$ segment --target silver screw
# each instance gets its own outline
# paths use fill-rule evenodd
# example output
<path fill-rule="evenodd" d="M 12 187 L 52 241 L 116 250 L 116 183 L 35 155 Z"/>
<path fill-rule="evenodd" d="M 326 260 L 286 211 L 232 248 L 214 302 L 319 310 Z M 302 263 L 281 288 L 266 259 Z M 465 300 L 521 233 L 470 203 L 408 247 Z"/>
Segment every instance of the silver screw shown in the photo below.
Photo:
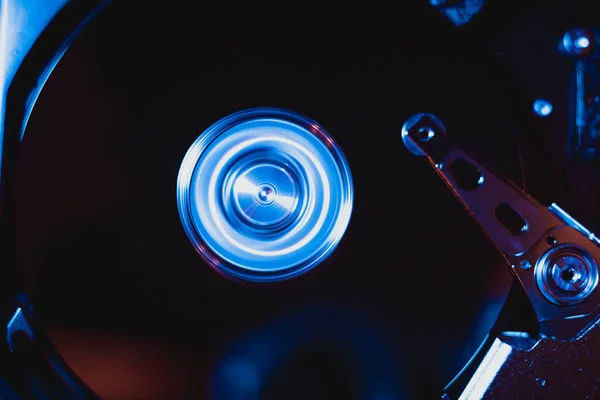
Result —
<path fill-rule="evenodd" d="M 264 203 L 269 203 L 273 201 L 275 196 L 273 189 L 267 186 L 262 188 L 261 188 L 258 193 L 258 197 L 261 202 Z"/>
<path fill-rule="evenodd" d="M 443 124 L 435 115 L 427 113 L 420 113 L 412 116 L 406 121 L 402 128 L 401 134 L 403 142 L 409 151 L 414 154 L 420 156 L 426 155 L 420 147 L 421 143 L 430 141 L 441 135 L 445 135 L 446 131 L 445 127 Z"/>

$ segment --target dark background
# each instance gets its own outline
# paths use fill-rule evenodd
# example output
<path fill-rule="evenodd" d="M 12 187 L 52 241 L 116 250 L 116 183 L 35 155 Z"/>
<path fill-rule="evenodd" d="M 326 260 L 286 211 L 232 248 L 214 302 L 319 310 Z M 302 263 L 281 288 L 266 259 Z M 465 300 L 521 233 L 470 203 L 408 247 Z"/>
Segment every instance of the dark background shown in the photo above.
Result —
<path fill-rule="evenodd" d="M 198 10 L 182 0 L 158 7 L 144 7 L 138 2 L 114 1 L 76 40 L 52 74 L 38 100 L 21 147 L 17 185 L 13 197 L 19 261 L 37 308 L 66 360 L 104 398 L 239 398 L 224 392 L 222 381 L 251 381 L 241 391 L 259 385 L 267 398 L 366 399 L 371 387 L 384 387 L 388 399 L 408 394 L 413 398 L 435 397 L 469 359 L 491 327 L 512 281 L 506 265 L 425 161 L 408 153 L 399 137 L 402 125 L 413 113 L 430 112 L 439 116 L 456 142 L 521 184 L 520 149 L 525 154 L 525 187 L 541 199 L 557 198 L 593 225 L 595 199 L 570 191 L 564 174 L 563 145 L 568 127 L 568 77 L 572 66 L 556 53 L 557 40 L 569 25 L 591 17 L 579 9 L 580 2 L 513 2 L 491 6 L 471 25 L 459 30 L 422 2 L 399 10 L 365 6 L 339 9 L 332 15 L 317 7 L 240 9 L 228 4 Z M 174 188 L 179 165 L 188 147 L 210 124 L 235 111 L 260 105 L 292 109 L 320 122 L 339 143 L 349 161 L 355 183 L 355 205 L 350 227 L 330 262 L 291 282 L 255 287 L 227 281 L 204 264 L 187 239 L 178 219 Z M 258 377 L 228 364 L 241 351 L 250 363 L 279 364 Z M 531 104 L 536 97 L 550 98 L 556 110 L 546 121 L 532 115 Z M 265 350 L 248 351 L 258 342 L 272 343 Z M 387 371 L 376 378 L 365 370 Z"/>

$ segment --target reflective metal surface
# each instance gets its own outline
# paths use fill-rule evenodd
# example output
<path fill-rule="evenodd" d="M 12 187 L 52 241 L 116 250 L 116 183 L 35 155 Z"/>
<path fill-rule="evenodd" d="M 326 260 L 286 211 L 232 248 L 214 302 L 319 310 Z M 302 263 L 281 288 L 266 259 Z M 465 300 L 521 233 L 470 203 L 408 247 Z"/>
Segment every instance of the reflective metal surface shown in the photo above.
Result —
<path fill-rule="evenodd" d="M 433 115 L 428 113 L 420 113 L 412 116 L 402 126 L 401 136 L 404 144 L 409 151 L 415 155 L 420 156 L 426 155 L 413 141 L 410 134 L 415 132 L 420 141 L 427 142 L 437 137 L 435 135 L 442 136 L 446 135 L 446 129 L 440 119 Z"/>
<path fill-rule="evenodd" d="M 411 34 L 396 31 L 368 37 L 353 25 L 334 39 L 319 31 L 309 43 L 311 32 L 291 27 L 300 37 L 291 43 L 281 28 L 262 35 L 245 28 L 223 32 L 224 38 L 212 45 L 218 35 L 200 33 L 196 19 L 170 4 L 143 21 L 139 21 L 139 6 L 131 6 L 131 15 L 122 18 L 130 28 L 124 30 L 113 18 L 71 57 L 73 74 L 66 59 L 45 92 L 46 106 L 69 110 L 70 117 L 53 111 L 45 114 L 43 98 L 26 137 L 30 144 L 52 132 L 52 144 L 64 152 L 52 152 L 42 144 L 43 155 L 52 154 L 51 161 L 28 154 L 43 166 L 69 165 L 59 174 L 48 168 L 24 168 L 20 171 L 43 170 L 37 177 L 51 189 L 25 178 L 21 183 L 49 194 L 41 203 L 35 195 L 18 197 L 20 203 L 35 198 L 35 208 L 20 207 L 28 221 L 48 221 L 37 216 L 46 212 L 59 223 L 49 228 L 20 225 L 22 264 L 39 267 L 40 298 L 46 310 L 69 312 L 67 318 L 112 324 L 117 329 L 136 329 L 144 336 L 155 334 L 178 344 L 189 340 L 186 355 L 196 348 L 203 370 L 191 373 L 194 388 L 206 386 L 216 353 L 248 328 L 267 324 L 312 298 L 320 310 L 325 299 L 349 305 L 353 318 L 362 307 L 369 313 L 381 312 L 390 323 L 380 330 L 394 338 L 379 355 L 367 349 L 368 358 L 347 361 L 341 353 L 333 364 L 343 367 L 359 363 L 358 375 L 375 376 L 378 367 L 389 373 L 386 358 L 406 368 L 389 377 L 417 389 L 421 396 L 395 396 L 391 398 L 425 398 L 422 392 L 437 392 L 478 343 L 496 314 L 496 301 L 503 299 L 503 279 L 481 265 L 495 264 L 495 253 L 477 240 L 479 232 L 454 218 L 453 199 L 435 208 L 428 199 L 440 200 L 435 185 L 429 183 L 430 171 L 412 171 L 397 142 L 400 125 L 413 112 L 425 109 L 437 112 L 453 132 L 486 126 L 484 143 L 505 142 L 511 155 L 513 142 L 504 138 L 503 100 L 489 100 L 489 79 L 478 61 L 446 54 L 458 43 L 443 32 L 419 32 L 419 44 Z M 356 182 L 369 182 L 357 189 L 353 224 L 331 266 L 286 285 L 268 285 L 258 289 L 234 284 L 203 267 L 182 229 L 174 204 L 173 187 L 182 156 L 200 131 L 231 112 L 270 103 L 302 112 L 322 122 L 338 138 L 352 164 Z M 277 158 L 263 165 L 232 165 L 216 205 L 228 196 L 230 207 L 222 207 L 224 217 L 247 235 L 276 234 L 301 214 L 305 203 L 295 184 L 297 170 L 279 166 L 289 160 Z M 321 382 L 331 386 L 338 378 L 321 369 L 316 383 L 300 378 L 275 400 L 306 392 L 305 398 L 317 399 Z M 372 341 L 352 328 L 328 332 L 332 319 L 325 325 L 313 320 L 311 330 L 328 335 L 327 348 L 352 340 L 365 345 Z M 438 240 L 432 253 L 432 233 L 459 226 L 463 247 Z M 415 265 L 432 273 L 426 288 L 436 301 L 417 302 L 425 287 L 413 284 Z M 51 232 L 50 242 L 28 251 L 38 232 Z M 257 350 L 257 356 L 283 362 L 287 353 Z M 292 319 L 283 326 L 295 335 L 306 322 Z M 111 366 L 112 381 L 137 382 Z M 328 397 L 352 399 L 353 384 Z M 323 345 L 322 341 L 309 340 L 298 352 Z M 168 44 L 158 58 L 156 44 L 167 37 Z M 86 209 L 71 219 L 60 213 L 60 207 L 69 212 Z M 56 134 L 76 132 L 75 136 L 61 143 Z M 447 265 L 457 265 L 469 271 L 469 279 Z M 172 394 L 162 398 L 206 398 L 210 397 Z M 281 192 L 298 201 L 276 202 Z M 66 125 L 80 121 L 85 125 L 70 131 Z M 81 172 L 82 179 L 66 179 L 70 172 Z M 250 195 L 245 191 L 247 180 L 256 184 Z M 44 122 L 44 117 L 59 120 L 59 127 Z M 177 21 L 167 29 L 155 29 L 168 21 Z M 52 84 L 64 102 L 52 98 Z M 429 138 L 435 130 L 422 129 L 422 137 Z M 86 110 L 98 111 L 99 118 L 90 117 Z M 111 398 L 144 398 L 123 394 Z M 68 88 L 84 92 L 73 97 Z M 401 228 L 389 236 L 389 226 Z M 157 325 L 157 315 L 169 317 Z M 89 85 L 76 78 L 91 77 Z M 97 385 L 104 398 L 107 388 Z M 263 182 L 263 176 L 271 176 L 273 182 Z M 63 297 L 52 303 L 55 293 Z M 282 46 L 272 46 L 280 37 Z"/>
<path fill-rule="evenodd" d="M 503 176 L 490 170 L 463 151 L 445 135 L 422 136 L 423 127 L 428 127 L 435 117 L 424 118 L 422 113 L 408 119 L 401 133 L 406 148 L 414 154 L 426 157 L 430 164 L 473 218 L 478 222 L 494 245 L 501 253 L 514 272 L 526 293 L 535 311 L 541 335 L 560 340 L 573 340 L 585 334 L 596 321 L 600 312 L 600 293 L 596 290 L 598 274 L 595 260 L 600 259 L 600 249 L 596 236 L 556 205 L 545 207 Z M 537 266 L 532 272 L 532 264 Z M 589 302 L 582 302 L 589 297 Z"/>
<path fill-rule="evenodd" d="M 594 46 L 594 41 L 593 34 L 586 29 L 579 28 L 575 28 L 567 31 L 564 35 L 562 41 L 562 45 L 563 49 L 573 56 L 580 57 L 589 54 L 593 50 Z"/>
<path fill-rule="evenodd" d="M 252 281 L 273 281 L 285 279 L 304 273 L 321 262 L 334 250 L 347 228 L 352 210 L 353 185 L 349 166 L 341 150 L 326 131 L 315 122 L 291 111 L 268 108 L 260 108 L 238 112 L 219 121 L 205 131 L 190 148 L 183 161 L 178 178 L 177 191 L 179 211 L 186 233 L 201 256 L 220 272 L 234 278 Z"/>
<path fill-rule="evenodd" d="M 536 280 L 542 294 L 549 300 L 555 303 L 568 306 L 576 304 L 581 302 L 588 298 L 598 285 L 598 268 L 593 258 L 584 250 L 577 247 L 562 245 L 551 249 L 541 257 L 535 271 Z"/>

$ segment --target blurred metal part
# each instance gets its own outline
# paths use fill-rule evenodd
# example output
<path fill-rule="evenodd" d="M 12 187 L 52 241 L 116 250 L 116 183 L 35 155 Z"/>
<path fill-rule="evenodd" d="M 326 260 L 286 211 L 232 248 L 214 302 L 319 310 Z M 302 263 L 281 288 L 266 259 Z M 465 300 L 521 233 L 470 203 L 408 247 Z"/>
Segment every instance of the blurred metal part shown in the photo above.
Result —
<path fill-rule="evenodd" d="M 596 260 L 600 260 L 599 239 L 558 206 L 544 207 L 511 182 L 488 169 L 453 144 L 446 135 L 435 135 L 434 139 L 422 140 L 420 124 L 410 124 L 402 132 L 403 140 L 411 152 L 423 154 L 473 218 L 477 221 L 509 264 L 525 290 L 537 316 L 541 336 L 565 340 L 575 340 L 587 331 L 595 322 L 600 311 L 600 292 L 596 290 L 598 273 Z M 548 282 L 546 271 L 546 260 L 558 247 L 591 262 L 586 263 L 588 278 L 585 287 L 570 298 L 556 281 L 555 291 L 550 295 L 547 287 L 539 287 L 540 282 Z M 559 275 L 565 284 L 572 277 Z M 558 292 L 563 293 L 561 298 L 555 297 Z M 554 301 L 549 301 L 548 296 L 552 296 Z"/>
<path fill-rule="evenodd" d="M 573 76 L 571 82 L 571 105 L 570 130 L 567 150 L 570 158 L 576 157 L 589 162 L 597 163 L 600 159 L 600 55 L 596 43 L 600 35 L 600 27 L 590 28 L 572 28 L 567 31 L 559 43 L 559 50 L 573 61 Z"/>
<path fill-rule="evenodd" d="M 498 372 L 483 398 L 487 400 L 510 398 L 569 399 L 595 399 L 600 393 L 598 366 L 600 362 L 600 355 L 597 350 L 600 345 L 600 329 L 594 328 L 577 341 L 569 342 L 561 342 L 549 339 L 543 339 L 532 349 L 528 351 L 513 350 L 503 366 Z"/>
<path fill-rule="evenodd" d="M 597 397 L 600 392 L 598 369 L 600 354 L 596 350 L 600 345 L 600 329 L 595 328 L 590 330 L 578 340 L 565 342 L 551 339 L 542 339 L 531 348 L 525 349 L 512 348 L 506 343 L 495 347 L 490 346 L 485 349 L 485 358 L 487 362 L 480 364 L 484 379 L 476 379 L 476 375 L 468 382 L 474 390 L 464 390 L 458 395 L 442 394 L 442 400 L 457 400 L 461 398 L 473 400 L 491 400 L 516 398 L 571 399 L 592 399 Z M 499 346 L 505 348 L 504 352 L 497 350 Z M 495 343 L 504 342 L 500 339 L 495 339 Z"/>
<path fill-rule="evenodd" d="M 10 187 L 10 178 L 17 148 L 35 101 L 50 73 L 78 31 L 105 2 L 101 1 L 79 2 L 67 11 L 69 2 L 65 0 L 0 0 L 0 206 L 0 263 L 3 269 L 2 285 L 10 289 L 2 290 L 4 296 L 12 294 L 19 287 L 19 283 L 11 267 L 13 267 L 11 234 L 8 228 L 7 207 L 5 196 Z M 5 345 L 1 349 L 2 365 L 10 364 L 7 384 L 12 387 L 5 393 L 13 398 L 28 398 L 46 396 L 70 399 L 92 399 L 97 398 L 67 366 L 35 323 L 32 309 L 25 297 L 19 296 L 5 326 Z"/>
<path fill-rule="evenodd" d="M 13 368 L 21 374 L 37 398 L 42 398 L 46 396 L 68 400 L 94 400 L 98 398 L 69 367 L 46 336 L 35 315 L 32 304 L 26 295 L 22 294 L 17 297 L 15 304 L 16 310 L 6 327 L 6 339 L 10 352 L 10 357 L 15 364 Z"/>
<path fill-rule="evenodd" d="M 282 317 L 277 318 L 262 326 L 239 335 L 221 357 L 215 370 L 211 398 L 215 400 L 249 400 L 289 398 L 330 398 L 341 399 L 354 398 L 380 400 L 405 399 L 410 398 L 402 377 L 402 364 L 390 349 L 396 348 L 395 338 L 388 334 L 385 322 L 354 308 L 335 304 L 309 305 Z M 328 374 L 339 375 L 343 381 L 361 388 L 359 397 L 340 387 L 324 385 L 311 385 L 306 383 L 318 378 L 313 375 L 322 373 L 321 368 Z M 318 361 L 307 365 L 307 358 L 316 357 Z M 341 362 L 340 357 L 351 362 Z"/>
<path fill-rule="evenodd" d="M 35 340 L 35 336 L 32 329 L 27 320 L 23 312 L 22 308 L 18 307 L 12 317 L 9 321 L 6 327 L 6 341 L 8 344 L 10 351 L 14 351 L 13 336 L 19 332 L 22 332 L 28 336 L 31 340 Z"/>
<path fill-rule="evenodd" d="M 430 0 L 430 5 L 436 9 L 455 25 L 460 26 L 464 25 L 471 21 L 483 8 L 486 4 L 486 0 Z"/>
<path fill-rule="evenodd" d="M 222 119 L 210 127 L 192 144 L 181 165 L 177 185 L 177 198 L 180 215 L 186 233 L 200 255 L 219 272 L 236 279 L 258 282 L 266 282 L 287 279 L 306 272 L 326 259 L 339 243 L 350 221 L 353 202 L 353 184 L 349 165 L 340 148 L 326 131 L 314 121 L 290 111 L 270 108 L 258 108 L 238 112 Z"/>
<path fill-rule="evenodd" d="M 495 339 L 467 385 L 465 389 L 457 400 L 481 400 L 485 394 L 500 370 L 512 352 L 512 347 L 498 339 Z"/>
<path fill-rule="evenodd" d="M 7 91 L 18 69 L 36 40 L 52 19 L 69 0 L 0 0 L 0 7 L 0 161 L 3 157 L 4 129 Z M 33 103 L 39 91 L 30 98 Z M 45 80 L 41 80 L 40 89 Z M 0 173 L 3 166 L 0 162 Z M 47 74 L 51 73 L 51 66 Z"/>
<path fill-rule="evenodd" d="M 16 148 L 34 100 L 40 92 L 32 85 L 23 89 L 23 97 L 8 102 L 9 91 L 19 69 L 38 38 L 53 18 L 66 4 L 66 0 L 0 0 L 0 263 L 3 267 L 4 278 L 0 283 L 0 292 L 3 300 L 8 301 L 16 293 L 12 286 L 17 285 L 18 274 L 13 256 L 13 247 L 10 241 L 12 237 L 8 231 L 7 206 L 5 198 L 8 184 L 12 172 L 10 165 L 14 159 Z M 12 107 L 13 111 L 8 110 Z"/>
<path fill-rule="evenodd" d="M 109 0 L 80 0 L 76 1 L 56 0 L 0 0 L 0 262 L 5 268 L 6 279 L 0 282 L 1 294 L 6 302 L 18 292 L 18 273 L 10 268 L 16 264 L 14 257 L 12 239 L 6 216 L 10 212 L 5 198 L 10 189 L 17 148 L 36 100 L 49 75 L 77 33 Z"/>
<path fill-rule="evenodd" d="M 583 57 L 592 53 L 595 47 L 595 40 L 594 33 L 590 30 L 582 28 L 574 28 L 567 31 L 564 35 L 561 42 L 561 48 L 569 54 L 576 57 Z"/>
<path fill-rule="evenodd" d="M 538 99 L 534 101 L 533 105 L 533 109 L 536 114 L 541 117 L 545 117 L 549 116 L 552 112 L 553 108 L 552 104 L 548 101 L 544 99 Z"/>

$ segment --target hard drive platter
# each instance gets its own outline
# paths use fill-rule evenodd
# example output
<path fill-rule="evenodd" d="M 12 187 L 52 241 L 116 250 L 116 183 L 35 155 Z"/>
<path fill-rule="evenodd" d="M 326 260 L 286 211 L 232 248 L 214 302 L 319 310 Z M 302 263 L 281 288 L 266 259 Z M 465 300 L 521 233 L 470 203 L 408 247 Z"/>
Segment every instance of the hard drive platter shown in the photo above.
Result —
<path fill-rule="evenodd" d="M 347 16 L 324 16 L 319 8 L 298 10 L 252 8 L 232 15 L 232 10 L 196 10 L 187 2 L 170 2 L 168 7 L 143 7 L 137 2 L 113 1 L 80 33 L 53 71 L 38 98 L 19 149 L 18 173 L 10 200 L 18 260 L 39 317 L 66 362 L 101 398 L 330 399 L 434 398 L 462 370 L 491 330 L 514 280 L 501 257 L 433 171 L 404 147 L 400 131 L 412 115 L 425 112 L 437 115 L 455 141 L 517 183 L 522 182 L 522 168 L 511 108 L 485 60 L 448 20 L 429 7 L 412 5 L 399 20 L 392 10 L 360 9 Z M 214 159 L 203 174 L 189 175 L 189 183 L 213 173 L 215 180 L 193 194 L 202 208 L 213 200 L 236 205 L 222 220 L 244 228 L 245 254 L 227 247 L 214 237 L 227 229 L 202 225 L 221 209 L 190 219 L 199 240 L 190 240 L 178 195 L 183 168 L 194 144 L 212 132 L 216 136 L 197 155 L 200 160 Z M 269 135 L 277 145 L 244 148 L 248 164 L 225 163 L 245 131 L 249 141 Z M 291 236 L 290 243 L 310 243 L 311 253 L 277 258 L 287 247 L 268 247 Z M 247 193 L 237 187 L 256 177 L 256 188 Z M 323 211 L 324 229 L 316 231 L 324 204 L 333 204 L 331 211 Z M 279 224 L 289 215 L 295 216 L 289 226 Z M 258 211 L 248 213 L 245 201 Z"/>

